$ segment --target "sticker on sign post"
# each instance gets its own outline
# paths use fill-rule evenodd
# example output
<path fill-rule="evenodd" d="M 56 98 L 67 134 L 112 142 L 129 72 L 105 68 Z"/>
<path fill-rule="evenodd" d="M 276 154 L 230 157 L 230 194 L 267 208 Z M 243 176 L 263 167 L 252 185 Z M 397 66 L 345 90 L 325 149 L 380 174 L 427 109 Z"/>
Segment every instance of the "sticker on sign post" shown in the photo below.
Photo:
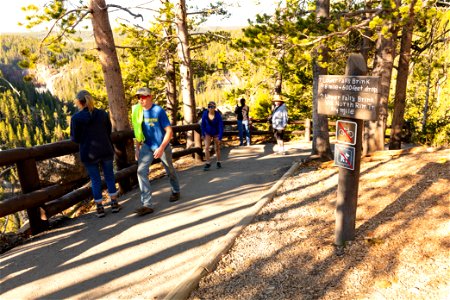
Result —
<path fill-rule="evenodd" d="M 336 123 L 336 134 L 337 140 L 338 142 L 350 145 L 355 145 L 356 142 L 357 124 L 358 123 L 350 121 L 342 120 L 338 120 Z"/>
<path fill-rule="evenodd" d="M 345 145 L 335 144 L 335 149 L 334 162 L 336 166 L 342 167 L 350 170 L 354 170 L 355 166 L 355 148 L 350 146 Z"/>

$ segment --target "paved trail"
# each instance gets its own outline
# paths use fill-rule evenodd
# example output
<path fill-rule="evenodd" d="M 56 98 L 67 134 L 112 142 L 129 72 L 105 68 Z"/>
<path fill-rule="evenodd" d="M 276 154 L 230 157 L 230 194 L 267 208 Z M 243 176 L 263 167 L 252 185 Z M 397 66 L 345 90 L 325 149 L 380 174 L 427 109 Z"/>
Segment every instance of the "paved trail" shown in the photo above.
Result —
<path fill-rule="evenodd" d="M 177 286 L 205 257 L 211 249 L 215 246 L 261 197 L 289 168 L 293 162 L 310 154 L 310 143 L 288 143 L 288 153 L 284 156 L 273 155 L 272 145 L 254 145 L 250 147 L 230 148 L 223 149 L 223 168 L 204 172 L 199 165 L 179 172 L 182 194 L 181 201 L 169 204 L 169 184 L 166 177 L 152 181 L 156 213 L 138 218 L 132 211 L 140 204 L 138 188 L 120 198 L 123 208 L 118 214 L 112 214 L 108 207 L 106 217 L 98 220 L 93 212 L 66 222 L 63 226 L 38 236 L 31 242 L 13 249 L 0 257 L 0 299 L 161 299 Z"/>

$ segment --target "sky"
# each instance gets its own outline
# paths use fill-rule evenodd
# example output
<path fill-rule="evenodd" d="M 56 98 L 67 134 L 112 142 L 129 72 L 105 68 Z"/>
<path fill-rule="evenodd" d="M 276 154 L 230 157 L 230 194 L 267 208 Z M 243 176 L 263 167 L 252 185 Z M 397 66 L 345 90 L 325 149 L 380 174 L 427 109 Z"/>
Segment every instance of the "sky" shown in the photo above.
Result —
<path fill-rule="evenodd" d="M 217 18 L 211 20 L 204 24 L 206 26 L 244 26 L 248 24 L 246 19 L 254 19 L 257 14 L 272 12 L 275 6 L 274 2 L 278 2 L 273 0 L 224 0 L 225 3 L 232 5 L 229 9 L 232 15 L 229 19 L 221 20 Z M 33 4 L 41 8 L 50 0 L 2 0 L 2 5 L 0 9 L 0 33 L 23 32 L 30 32 L 44 30 L 44 26 L 33 30 L 29 30 L 24 27 L 18 25 L 19 22 L 24 23 L 26 22 L 25 18 L 27 13 L 22 11 L 21 8 L 30 4 Z M 132 8 L 141 4 L 147 7 L 151 7 L 161 2 L 158 0 L 106 0 L 106 4 L 114 4 L 129 8 L 134 12 L 141 13 L 144 17 L 144 23 L 139 25 L 144 26 L 150 24 L 151 16 L 148 10 L 139 10 Z M 126 17 L 130 20 L 130 15 L 123 13 L 121 16 L 113 12 L 110 16 L 110 21 L 113 27 L 116 19 L 122 17 Z M 77 0 L 68 0 L 67 3 L 77 3 Z M 49 27 L 49 22 L 45 25 Z M 134 20 L 133 24 L 138 21 Z M 85 0 L 86 4 L 89 1 Z"/>

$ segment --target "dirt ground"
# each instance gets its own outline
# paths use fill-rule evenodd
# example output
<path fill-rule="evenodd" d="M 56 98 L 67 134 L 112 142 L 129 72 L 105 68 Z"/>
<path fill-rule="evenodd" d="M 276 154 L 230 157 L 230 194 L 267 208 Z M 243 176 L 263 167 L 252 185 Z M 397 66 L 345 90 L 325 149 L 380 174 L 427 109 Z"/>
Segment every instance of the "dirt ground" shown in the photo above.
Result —
<path fill-rule="evenodd" d="M 415 148 L 407 155 L 396 155 L 392 150 L 362 161 L 356 221 L 356 239 L 345 246 L 344 255 L 338 256 L 334 244 L 335 214 L 338 176 L 338 168 L 329 163 L 314 161 L 304 164 L 293 177 L 287 179 L 273 201 L 267 205 L 237 239 L 233 247 L 221 260 L 216 270 L 202 280 L 197 290 L 192 293 L 190 299 L 398 299 L 450 299 L 450 149 L 437 149 Z"/>

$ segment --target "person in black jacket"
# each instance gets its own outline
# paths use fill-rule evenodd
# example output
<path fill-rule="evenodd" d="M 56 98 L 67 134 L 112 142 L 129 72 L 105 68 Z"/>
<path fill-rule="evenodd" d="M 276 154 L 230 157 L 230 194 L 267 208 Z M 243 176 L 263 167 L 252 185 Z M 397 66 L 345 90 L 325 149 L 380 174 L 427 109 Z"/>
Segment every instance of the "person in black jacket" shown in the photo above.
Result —
<path fill-rule="evenodd" d="M 115 184 L 115 178 L 113 166 L 114 151 L 110 136 L 112 129 L 111 123 L 108 114 L 103 110 L 94 107 L 94 100 L 90 93 L 85 90 L 80 90 L 76 96 L 75 103 L 79 111 L 73 115 L 71 119 L 70 132 L 71 140 L 79 145 L 80 158 L 88 172 L 91 182 L 91 186 L 98 218 L 105 215 L 103 204 L 102 185 L 99 166 L 102 167 L 103 172 L 111 202 L 112 213 L 118 212 L 120 208 L 117 198 L 118 193 Z"/>
<path fill-rule="evenodd" d="M 246 105 L 245 100 L 246 99 L 242 98 L 240 100 L 240 106 L 237 104 L 235 108 L 235 112 L 237 119 L 237 125 L 239 134 L 239 138 L 240 142 L 239 146 L 243 146 L 244 144 L 244 137 L 245 135 L 246 145 L 250 147 L 250 123 L 249 110 L 249 106 Z"/>

